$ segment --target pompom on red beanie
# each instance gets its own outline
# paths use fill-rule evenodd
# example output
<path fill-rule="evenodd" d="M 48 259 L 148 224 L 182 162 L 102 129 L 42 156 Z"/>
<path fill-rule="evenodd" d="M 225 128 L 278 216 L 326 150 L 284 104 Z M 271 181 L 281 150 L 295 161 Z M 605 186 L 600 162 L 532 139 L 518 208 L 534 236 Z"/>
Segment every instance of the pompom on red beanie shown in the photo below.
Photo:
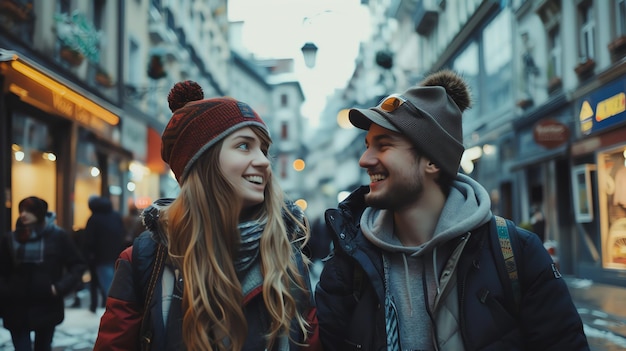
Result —
<path fill-rule="evenodd" d="M 202 89 L 197 83 L 189 80 L 175 84 L 168 96 L 168 102 L 173 114 L 162 135 L 161 157 L 171 168 L 179 184 L 182 183 L 195 161 L 199 159 L 204 152 L 221 140 L 238 129 L 249 126 L 258 126 L 265 130 L 269 136 L 269 131 L 266 125 L 256 112 L 247 104 L 229 97 L 224 97 L 205 99 Z"/>

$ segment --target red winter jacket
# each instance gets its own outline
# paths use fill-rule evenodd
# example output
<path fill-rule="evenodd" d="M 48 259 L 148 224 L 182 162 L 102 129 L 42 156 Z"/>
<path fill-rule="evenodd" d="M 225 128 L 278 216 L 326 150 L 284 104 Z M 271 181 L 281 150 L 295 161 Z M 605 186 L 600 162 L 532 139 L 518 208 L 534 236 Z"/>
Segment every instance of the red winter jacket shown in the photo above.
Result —
<path fill-rule="evenodd" d="M 106 310 L 101 319 L 99 331 L 94 349 L 96 351 L 104 350 L 109 351 L 129 351 L 140 350 L 140 331 L 143 315 L 143 299 L 137 285 L 137 270 L 144 273 L 142 281 L 147 282 L 154 263 L 156 242 L 152 238 L 150 232 L 145 232 L 137 238 L 133 245 L 124 250 L 117 259 L 115 276 L 106 303 Z M 152 298 L 151 309 L 151 326 L 153 333 L 150 350 L 178 350 L 180 346 L 172 346 L 177 343 L 181 345 L 180 331 L 175 328 L 164 328 L 161 316 L 161 305 L 155 301 L 161 301 L 161 285 L 159 279 Z M 322 351 L 319 339 L 318 325 L 315 307 L 311 304 L 307 309 L 306 316 L 311 329 L 306 348 L 291 343 L 290 350 L 307 351 Z M 251 306 L 248 310 L 253 314 L 259 308 L 254 308 L 253 304 L 263 304 L 262 291 L 262 286 L 257 286 L 244 297 L 244 307 Z M 133 264 L 140 266 L 133 271 Z M 262 345 L 264 340 L 259 340 L 258 345 Z M 178 328 L 182 328 L 182 323 L 178 323 Z M 169 335 L 170 343 L 165 340 Z M 142 261 L 133 263 L 133 255 L 136 261 Z M 250 321 L 250 316 L 246 312 L 246 316 Z M 133 247 L 137 251 L 133 254 Z M 171 339 L 176 339 L 173 344 Z"/>

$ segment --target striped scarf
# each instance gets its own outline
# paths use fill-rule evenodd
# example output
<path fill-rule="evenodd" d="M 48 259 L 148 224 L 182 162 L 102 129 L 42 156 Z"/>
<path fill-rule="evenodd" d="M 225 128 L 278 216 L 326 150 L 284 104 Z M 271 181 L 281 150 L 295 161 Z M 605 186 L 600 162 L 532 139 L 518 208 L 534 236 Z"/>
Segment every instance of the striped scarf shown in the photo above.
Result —
<path fill-rule="evenodd" d="M 29 231 L 30 235 L 27 240 L 24 241 L 22 236 L 19 232 L 14 232 L 12 237 L 13 241 L 13 245 L 15 252 L 15 256 L 18 263 L 42 263 L 44 259 L 44 243 L 43 236 L 39 235 L 35 230 Z"/>
<path fill-rule="evenodd" d="M 248 269 L 257 258 L 259 254 L 260 239 L 264 229 L 267 219 L 262 220 L 257 220 L 244 222 L 239 224 L 238 228 L 240 232 L 241 239 L 238 257 L 236 259 L 234 263 L 237 272 L 242 272 Z"/>

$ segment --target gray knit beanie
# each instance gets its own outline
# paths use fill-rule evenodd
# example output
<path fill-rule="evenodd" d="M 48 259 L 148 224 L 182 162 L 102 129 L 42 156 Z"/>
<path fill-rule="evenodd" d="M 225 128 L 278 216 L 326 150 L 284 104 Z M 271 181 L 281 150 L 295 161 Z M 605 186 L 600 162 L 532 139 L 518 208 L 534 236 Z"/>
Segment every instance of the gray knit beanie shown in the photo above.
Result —
<path fill-rule="evenodd" d="M 418 85 L 412 87 L 401 94 L 395 94 L 382 100 L 378 106 L 367 109 L 350 109 L 349 114 L 349 120 L 355 127 L 366 130 L 374 123 L 392 131 L 400 133 L 406 136 L 416 148 L 418 152 L 421 152 L 440 168 L 443 172 L 454 176 L 458 171 L 462 154 L 464 153 L 462 122 L 462 112 L 471 106 L 469 88 L 461 76 L 451 70 L 444 70 L 428 76 Z M 383 101 L 391 101 L 395 102 L 391 107 Z"/>

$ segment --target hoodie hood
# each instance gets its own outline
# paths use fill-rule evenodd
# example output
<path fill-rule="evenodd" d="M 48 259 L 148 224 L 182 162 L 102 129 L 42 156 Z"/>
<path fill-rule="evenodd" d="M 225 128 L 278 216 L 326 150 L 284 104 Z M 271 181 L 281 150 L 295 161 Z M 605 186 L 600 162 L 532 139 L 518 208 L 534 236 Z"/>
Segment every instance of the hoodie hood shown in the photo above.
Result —
<path fill-rule="evenodd" d="M 106 197 L 96 196 L 91 196 L 88 201 L 88 206 L 93 213 L 109 213 L 113 211 L 113 207 L 112 203 L 110 199 Z"/>
<path fill-rule="evenodd" d="M 388 252 L 398 252 L 416 256 L 430 251 L 439 244 L 460 236 L 490 220 L 492 216 L 490 199 L 488 193 L 483 186 L 468 176 L 459 173 L 453 183 L 449 194 L 443 208 L 432 238 L 427 242 L 419 246 L 408 247 L 403 245 L 393 233 L 393 215 L 391 211 L 367 207 L 364 212 L 360 224 L 364 236 L 375 245 Z"/>
<path fill-rule="evenodd" d="M 149 206 L 144 209 L 141 214 L 141 218 L 144 225 L 152 234 L 153 238 L 156 241 L 162 244 L 167 245 L 167 238 L 165 233 L 160 229 L 159 220 L 160 214 L 163 209 L 171 204 L 174 200 L 174 198 L 164 198 L 156 200 Z"/>

